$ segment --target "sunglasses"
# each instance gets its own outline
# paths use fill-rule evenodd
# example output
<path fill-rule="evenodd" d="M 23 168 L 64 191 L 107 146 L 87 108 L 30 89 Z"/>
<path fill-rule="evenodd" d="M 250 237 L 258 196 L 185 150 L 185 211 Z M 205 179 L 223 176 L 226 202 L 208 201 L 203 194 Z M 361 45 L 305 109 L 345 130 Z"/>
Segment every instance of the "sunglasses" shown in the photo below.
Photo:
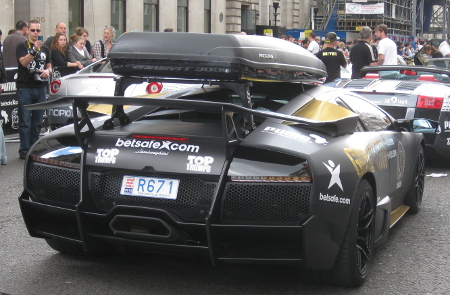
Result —
<path fill-rule="evenodd" d="M 30 31 L 34 33 L 35 32 L 39 32 L 37 33 L 41 32 L 41 29 L 30 29 Z"/>

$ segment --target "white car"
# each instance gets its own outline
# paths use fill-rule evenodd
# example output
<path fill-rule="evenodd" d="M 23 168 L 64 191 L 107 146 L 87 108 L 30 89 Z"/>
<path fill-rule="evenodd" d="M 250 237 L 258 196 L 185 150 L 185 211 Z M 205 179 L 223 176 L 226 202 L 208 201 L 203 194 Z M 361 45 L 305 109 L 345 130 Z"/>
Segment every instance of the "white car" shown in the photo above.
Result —
<path fill-rule="evenodd" d="M 93 96 L 114 96 L 115 83 L 115 79 L 117 75 L 112 72 L 111 65 L 107 59 L 102 59 L 74 73 L 75 68 L 61 67 L 56 67 L 53 72 L 52 79 L 50 86 L 49 101 L 68 96 L 86 95 Z M 125 92 L 125 96 L 138 96 L 161 93 L 179 90 L 191 86 L 187 84 L 151 82 L 145 82 L 140 84 L 133 84 L 128 87 Z M 72 107 L 59 107 L 55 108 L 47 109 L 47 116 L 49 128 L 54 129 L 69 124 L 73 122 L 72 111 Z M 103 106 L 90 107 L 89 111 L 96 113 L 103 114 L 110 113 L 111 107 L 106 108 Z M 64 75 L 68 73 L 72 74 Z"/>

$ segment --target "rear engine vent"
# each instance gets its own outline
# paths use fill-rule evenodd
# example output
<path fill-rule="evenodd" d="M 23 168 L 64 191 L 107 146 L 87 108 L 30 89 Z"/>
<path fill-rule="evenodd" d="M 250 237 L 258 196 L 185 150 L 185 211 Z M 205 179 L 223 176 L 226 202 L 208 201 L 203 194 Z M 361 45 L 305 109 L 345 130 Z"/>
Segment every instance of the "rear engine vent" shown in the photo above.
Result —
<path fill-rule="evenodd" d="M 415 90 L 419 85 L 420 87 L 420 82 L 415 82 L 409 81 L 411 82 L 405 82 L 401 83 L 397 86 L 396 90 L 403 91 L 411 91 Z"/>
<path fill-rule="evenodd" d="M 407 109 L 406 107 L 388 106 L 378 106 L 381 108 L 389 114 L 396 119 L 405 119 L 406 115 Z"/>
<path fill-rule="evenodd" d="M 373 80 L 352 80 L 343 87 L 344 88 L 356 88 L 361 89 L 367 87 L 369 84 L 373 82 Z"/>

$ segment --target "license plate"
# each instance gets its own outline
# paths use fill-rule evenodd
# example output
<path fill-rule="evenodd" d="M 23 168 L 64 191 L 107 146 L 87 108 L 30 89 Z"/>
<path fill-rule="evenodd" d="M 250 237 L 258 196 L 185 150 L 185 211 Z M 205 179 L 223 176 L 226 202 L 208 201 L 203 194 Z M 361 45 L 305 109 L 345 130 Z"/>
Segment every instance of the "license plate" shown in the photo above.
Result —
<path fill-rule="evenodd" d="M 175 200 L 177 198 L 177 194 L 179 185 L 179 180 L 175 179 L 159 178 L 151 177 L 131 176 L 127 175 L 123 177 L 121 189 L 121 195 L 125 195 L 145 197 L 171 199 Z"/>

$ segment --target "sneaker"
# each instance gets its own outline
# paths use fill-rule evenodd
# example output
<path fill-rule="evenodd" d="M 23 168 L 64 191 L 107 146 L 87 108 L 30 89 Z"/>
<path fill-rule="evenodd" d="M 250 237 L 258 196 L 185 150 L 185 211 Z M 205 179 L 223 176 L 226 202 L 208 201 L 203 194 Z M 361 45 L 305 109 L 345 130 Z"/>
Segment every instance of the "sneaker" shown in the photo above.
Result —
<path fill-rule="evenodd" d="M 19 154 L 20 159 L 26 159 L 27 151 L 20 151 Z"/>

